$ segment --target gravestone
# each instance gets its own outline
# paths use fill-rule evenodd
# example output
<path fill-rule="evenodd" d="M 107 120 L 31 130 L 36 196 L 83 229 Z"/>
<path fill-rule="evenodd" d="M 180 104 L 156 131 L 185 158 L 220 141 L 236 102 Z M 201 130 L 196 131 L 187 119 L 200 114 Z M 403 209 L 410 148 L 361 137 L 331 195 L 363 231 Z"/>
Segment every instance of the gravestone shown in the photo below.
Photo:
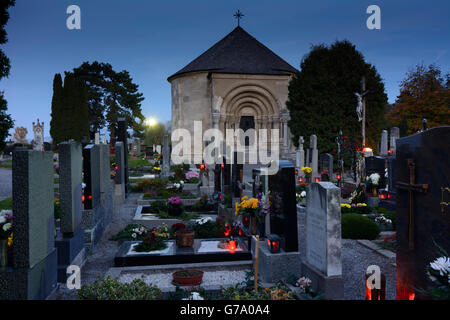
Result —
<path fill-rule="evenodd" d="M 169 177 L 170 173 L 170 157 L 169 140 L 169 136 L 164 134 L 163 143 L 162 157 L 163 163 L 161 173 L 161 177 L 164 178 L 165 178 Z"/>
<path fill-rule="evenodd" d="M 99 149 L 98 145 L 91 144 L 84 147 L 83 152 L 83 176 L 85 185 L 84 192 L 84 210 L 90 210 L 99 206 L 100 202 L 100 158 Z"/>
<path fill-rule="evenodd" d="M 395 180 L 396 182 L 395 165 L 395 157 L 389 157 L 388 160 L 388 172 L 387 170 L 388 176 L 388 182 L 387 184 L 388 192 L 394 194 L 396 193 Z"/>
<path fill-rule="evenodd" d="M 115 203 L 122 204 L 125 199 L 125 165 L 124 154 L 125 154 L 124 150 L 124 146 L 123 142 L 116 142 L 115 147 L 116 174 L 115 179 Z"/>
<path fill-rule="evenodd" d="M 124 168 L 124 174 L 125 193 L 125 197 L 126 199 L 129 191 L 129 188 L 128 183 L 129 185 L 128 168 L 128 140 L 127 127 L 126 122 L 124 118 L 119 118 L 118 121 L 118 141 L 122 142 L 123 144 L 124 160 L 123 164 Z"/>
<path fill-rule="evenodd" d="M 103 230 L 102 227 L 102 223 L 103 213 L 101 205 L 100 180 L 100 150 L 99 145 L 90 144 L 83 148 L 83 178 L 85 186 L 84 191 L 84 207 L 82 213 L 82 226 L 85 230 L 85 246 L 89 252 L 93 249 L 100 239 Z"/>
<path fill-rule="evenodd" d="M 96 131 L 95 136 L 94 144 L 99 145 L 100 143 L 100 134 L 101 133 L 97 132 Z"/>
<path fill-rule="evenodd" d="M 242 181 L 241 180 L 241 176 L 243 173 L 243 154 L 237 151 L 233 153 L 233 161 L 231 165 L 231 186 L 233 193 L 233 197 L 238 198 L 242 197 L 241 196 L 241 185 Z"/>
<path fill-rule="evenodd" d="M 147 158 L 149 158 L 153 157 L 153 147 L 147 147 L 149 146 L 145 147 L 145 153 Z"/>
<path fill-rule="evenodd" d="M 315 135 L 311 135 L 310 138 L 310 150 L 309 154 L 310 158 L 310 162 L 309 166 L 311 167 L 312 171 L 311 176 L 313 182 L 315 178 L 320 177 L 320 173 L 318 171 L 318 157 L 317 140 L 317 136 Z"/>
<path fill-rule="evenodd" d="M 301 136 L 298 141 L 299 146 L 296 153 L 296 168 L 298 168 L 299 170 L 299 174 L 301 174 L 301 168 L 305 166 L 305 156 L 304 147 L 303 149 L 304 138 Z"/>
<path fill-rule="evenodd" d="M 414 288 L 427 289 L 431 283 L 426 272 L 426 266 L 440 256 L 433 241 L 450 253 L 450 209 L 448 205 L 450 201 L 450 126 L 433 128 L 405 138 L 397 139 L 397 145 L 395 165 L 396 183 L 396 222 L 397 228 L 396 291 L 398 300 L 422 299 L 419 293 L 415 292 Z"/>
<path fill-rule="evenodd" d="M 383 130 L 381 136 L 380 154 L 382 156 L 387 156 L 388 154 L 388 134 L 387 130 Z"/>
<path fill-rule="evenodd" d="M 324 293 L 326 299 L 343 299 L 343 285 L 342 272 L 341 249 L 341 226 L 340 189 L 330 182 L 320 182 L 318 183 L 313 183 L 307 187 L 306 226 L 306 251 L 305 260 L 302 265 L 303 274 L 312 280 L 313 288 L 316 292 L 320 291 Z"/>
<path fill-rule="evenodd" d="M 141 154 L 141 142 L 139 138 L 134 138 L 132 142 L 132 153 L 137 156 L 140 156 Z"/>
<path fill-rule="evenodd" d="M 333 178 L 333 157 L 331 154 L 327 153 L 320 155 L 320 166 L 321 172 L 327 170 L 328 170 L 329 181 L 331 181 Z"/>
<path fill-rule="evenodd" d="M 260 234 L 266 236 L 273 234 L 280 236 L 280 244 L 281 250 L 277 253 L 272 253 L 265 238 L 260 242 L 259 249 L 259 273 L 263 281 L 268 282 L 274 282 L 283 279 L 290 274 L 299 274 L 301 269 L 301 252 L 299 252 L 298 241 L 297 212 L 295 194 L 295 166 L 289 161 L 282 160 L 278 162 L 279 169 L 277 173 L 273 175 L 267 175 L 267 168 L 259 168 L 253 169 L 253 196 L 258 196 L 258 193 L 264 193 L 270 198 L 269 214 L 266 215 L 264 224 L 260 228 Z M 257 244 L 252 239 L 252 249 Z"/>
<path fill-rule="evenodd" d="M 282 160 L 278 161 L 279 169 L 277 173 L 268 177 L 269 189 L 272 201 L 270 217 L 270 225 L 271 233 L 279 235 L 281 238 L 281 248 L 287 252 L 294 252 L 298 251 L 297 213 L 296 202 L 295 179 L 295 168 L 290 161 Z"/>
<path fill-rule="evenodd" d="M 55 241 L 55 246 L 58 251 L 58 282 L 65 282 L 67 278 L 66 270 L 69 265 L 75 265 L 82 266 L 86 257 L 84 247 L 84 231 L 81 226 L 82 214 L 82 149 L 81 144 L 74 142 L 63 142 L 58 145 L 60 170 L 59 175 L 60 213 L 60 230 Z"/>
<path fill-rule="evenodd" d="M 0 272 L 0 300 L 44 299 L 49 296 L 56 287 L 57 281 L 57 251 L 54 246 L 54 235 L 55 231 L 54 212 L 53 167 L 53 156 L 52 152 L 29 151 L 22 148 L 16 148 L 13 153 L 12 168 L 13 210 L 14 219 L 13 226 L 13 265 Z"/>
<path fill-rule="evenodd" d="M 113 184 L 111 180 L 111 173 L 109 151 L 109 146 L 104 144 L 99 145 L 100 161 L 100 193 L 101 205 L 103 212 L 103 222 L 104 228 L 108 225 L 112 218 L 112 214 L 114 209 L 114 189 Z"/>
<path fill-rule="evenodd" d="M 384 181 L 384 177 L 386 165 L 386 158 L 377 156 L 371 156 L 365 158 L 365 172 L 366 176 L 369 176 L 374 173 L 378 173 L 381 177 L 380 181 Z M 382 182 L 379 186 L 383 186 Z"/>
<path fill-rule="evenodd" d="M 396 140 L 400 138 L 400 129 L 397 127 L 393 127 L 390 131 L 390 155 L 395 157 L 396 151 Z"/>

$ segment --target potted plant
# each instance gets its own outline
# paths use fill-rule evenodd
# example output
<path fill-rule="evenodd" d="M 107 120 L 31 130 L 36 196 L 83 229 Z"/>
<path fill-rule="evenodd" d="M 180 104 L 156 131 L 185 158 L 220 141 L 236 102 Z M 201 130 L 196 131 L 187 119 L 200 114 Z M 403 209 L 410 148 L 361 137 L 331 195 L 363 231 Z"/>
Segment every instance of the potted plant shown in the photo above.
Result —
<path fill-rule="evenodd" d="M 194 238 L 195 232 L 189 228 L 185 227 L 181 228 L 179 228 L 175 233 L 176 245 L 179 247 L 192 247 L 194 243 Z"/>
<path fill-rule="evenodd" d="M 202 283 L 203 273 L 204 275 L 203 271 L 196 269 L 188 269 L 184 270 L 180 270 L 176 271 L 172 274 L 173 276 L 173 284 L 181 286 L 194 286 L 198 285 Z"/>
<path fill-rule="evenodd" d="M 8 247 L 10 247 L 12 243 L 12 221 L 13 219 L 11 210 L 1 210 L 0 213 L 0 270 L 6 269 L 8 262 Z"/>
<path fill-rule="evenodd" d="M 183 206 L 181 198 L 177 197 L 172 197 L 170 198 L 169 198 L 167 207 L 169 216 L 177 217 L 181 215 L 182 214 L 184 209 Z"/>

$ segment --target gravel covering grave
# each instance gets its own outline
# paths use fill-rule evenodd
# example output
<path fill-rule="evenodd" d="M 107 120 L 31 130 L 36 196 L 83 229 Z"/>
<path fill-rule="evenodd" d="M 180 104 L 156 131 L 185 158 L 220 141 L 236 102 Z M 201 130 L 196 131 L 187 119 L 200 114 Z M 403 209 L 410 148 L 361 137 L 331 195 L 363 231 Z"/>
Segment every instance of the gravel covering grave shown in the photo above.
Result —
<path fill-rule="evenodd" d="M 245 269 L 239 268 L 240 269 L 220 268 L 214 268 L 210 269 L 202 268 L 204 272 L 202 286 L 203 287 L 213 286 L 218 288 L 221 286 L 227 287 L 228 286 L 232 286 L 245 280 Z M 175 286 L 171 283 L 174 270 L 170 270 L 169 272 L 162 270 L 158 270 L 151 272 L 147 271 L 144 273 L 126 273 L 119 276 L 119 281 L 124 282 L 130 282 L 136 279 L 143 277 L 143 280 L 148 284 L 152 283 L 165 291 L 169 289 L 175 290 Z"/>

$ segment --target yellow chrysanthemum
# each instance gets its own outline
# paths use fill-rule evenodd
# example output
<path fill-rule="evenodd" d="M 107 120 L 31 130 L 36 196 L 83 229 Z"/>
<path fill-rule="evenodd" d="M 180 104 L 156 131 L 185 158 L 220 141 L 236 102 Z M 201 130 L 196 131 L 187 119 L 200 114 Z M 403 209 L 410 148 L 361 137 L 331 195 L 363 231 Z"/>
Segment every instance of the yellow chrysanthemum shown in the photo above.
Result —
<path fill-rule="evenodd" d="M 13 234 L 12 232 L 9 238 L 8 237 L 7 245 L 8 247 L 12 247 L 11 246 L 13 242 Z"/>

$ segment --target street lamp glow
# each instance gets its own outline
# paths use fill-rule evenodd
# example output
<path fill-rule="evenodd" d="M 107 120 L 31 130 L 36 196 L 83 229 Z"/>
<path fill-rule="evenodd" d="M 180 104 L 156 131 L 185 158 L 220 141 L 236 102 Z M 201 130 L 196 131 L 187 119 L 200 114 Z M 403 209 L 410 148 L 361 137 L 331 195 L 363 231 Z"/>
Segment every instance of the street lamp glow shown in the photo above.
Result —
<path fill-rule="evenodd" d="M 154 118 L 148 118 L 146 121 L 146 125 L 151 127 L 152 126 L 156 125 L 159 122 Z"/>

